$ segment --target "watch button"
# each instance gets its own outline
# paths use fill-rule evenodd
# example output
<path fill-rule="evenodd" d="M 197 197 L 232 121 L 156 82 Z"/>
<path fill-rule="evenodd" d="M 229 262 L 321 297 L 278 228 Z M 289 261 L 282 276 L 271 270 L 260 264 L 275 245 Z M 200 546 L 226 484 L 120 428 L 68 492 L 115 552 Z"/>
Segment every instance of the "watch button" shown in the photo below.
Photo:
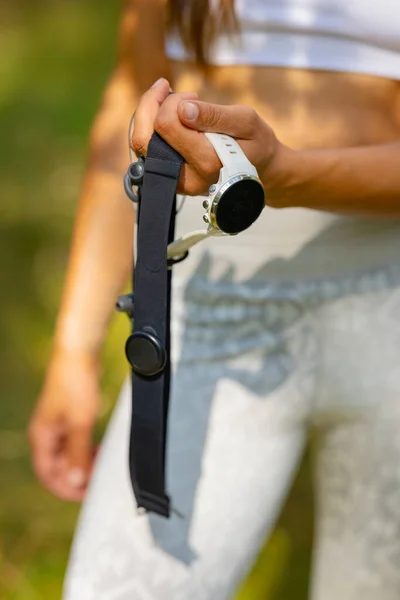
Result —
<path fill-rule="evenodd" d="M 210 204 L 208 200 L 204 200 L 202 204 L 203 208 L 207 210 L 209 209 Z"/>
<path fill-rule="evenodd" d="M 216 191 L 216 185 L 214 184 L 212 185 L 211 185 L 209 189 L 209 193 L 212 194 Z"/>
<path fill-rule="evenodd" d="M 208 224 L 209 224 L 210 221 L 209 216 L 207 213 L 203 215 L 203 221 Z"/>

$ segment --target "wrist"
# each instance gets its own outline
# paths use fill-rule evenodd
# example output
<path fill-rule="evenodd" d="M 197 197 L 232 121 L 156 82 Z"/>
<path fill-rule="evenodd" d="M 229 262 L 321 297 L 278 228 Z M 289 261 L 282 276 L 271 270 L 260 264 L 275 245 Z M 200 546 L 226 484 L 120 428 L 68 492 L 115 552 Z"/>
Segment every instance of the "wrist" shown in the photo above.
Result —
<path fill-rule="evenodd" d="M 54 339 L 52 355 L 57 359 L 80 360 L 86 363 L 99 363 L 102 345 L 99 340 L 93 338 L 88 331 L 85 336 L 85 329 L 82 325 L 78 328 L 78 320 L 72 318 L 68 319 L 60 315 Z"/>
<path fill-rule="evenodd" d="M 273 208 L 285 208 L 299 206 L 301 205 L 301 180 L 304 173 L 302 165 L 303 161 L 302 152 L 294 150 L 278 141 L 272 157 L 262 172 L 261 170 L 260 177 L 265 188 L 266 204 Z"/>
<path fill-rule="evenodd" d="M 98 360 L 100 356 L 106 334 L 104 321 L 92 310 L 90 305 L 92 301 L 91 296 L 83 297 L 84 288 L 80 288 L 74 295 L 70 293 L 66 295 L 57 318 L 53 346 L 54 352 L 58 355 L 76 357 L 81 356 L 83 360 Z"/>
<path fill-rule="evenodd" d="M 80 365 L 85 365 L 96 368 L 100 368 L 100 352 L 89 348 L 74 346 L 75 347 L 70 347 L 62 343 L 56 339 L 53 348 L 50 362 L 75 362 L 79 361 Z"/>

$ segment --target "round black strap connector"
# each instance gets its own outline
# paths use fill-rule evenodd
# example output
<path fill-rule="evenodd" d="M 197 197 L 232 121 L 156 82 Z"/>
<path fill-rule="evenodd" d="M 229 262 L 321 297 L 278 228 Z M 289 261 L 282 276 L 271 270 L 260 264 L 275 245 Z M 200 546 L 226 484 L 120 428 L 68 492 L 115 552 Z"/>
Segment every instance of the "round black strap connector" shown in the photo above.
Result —
<path fill-rule="evenodd" d="M 132 185 L 141 185 L 143 181 L 144 173 L 144 161 L 141 157 L 137 162 L 131 164 L 128 169 L 128 172 Z"/>
<path fill-rule="evenodd" d="M 134 309 L 134 295 L 132 294 L 125 294 L 120 296 L 119 296 L 116 303 L 116 309 L 117 311 L 126 313 L 128 316 L 133 317 Z"/>
<path fill-rule="evenodd" d="M 153 333 L 148 331 L 143 330 L 132 333 L 126 343 L 125 350 L 127 358 L 134 372 L 144 377 L 150 377 L 161 373 L 165 367 L 167 359 L 166 350 L 157 336 Z"/>

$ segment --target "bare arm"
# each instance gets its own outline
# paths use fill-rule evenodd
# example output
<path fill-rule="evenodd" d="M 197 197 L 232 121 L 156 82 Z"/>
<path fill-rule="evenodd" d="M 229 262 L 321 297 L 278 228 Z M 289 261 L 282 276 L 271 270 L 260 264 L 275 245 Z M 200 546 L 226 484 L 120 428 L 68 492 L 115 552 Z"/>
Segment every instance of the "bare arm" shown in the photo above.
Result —
<path fill-rule="evenodd" d="M 118 294 L 125 283 L 132 267 L 132 241 L 134 217 L 133 207 L 123 193 L 123 175 L 129 161 L 128 148 L 128 125 L 140 95 L 160 77 L 167 75 L 167 62 L 164 55 L 164 0 L 126 0 L 120 28 L 118 58 L 117 66 L 106 88 L 101 107 L 96 117 L 90 136 L 89 162 L 79 202 L 70 257 L 60 311 L 57 321 L 53 351 L 42 390 L 30 426 L 30 436 L 34 469 L 41 482 L 51 491 L 64 499 L 79 500 L 83 497 L 93 461 L 92 429 L 97 416 L 99 401 L 99 354 Z"/>
<path fill-rule="evenodd" d="M 277 153 L 276 160 L 272 161 L 270 169 L 266 171 L 265 180 L 271 205 L 277 208 L 295 206 L 341 213 L 389 217 L 400 217 L 400 142 L 371 146 L 332 150 L 296 151 L 285 149 Z"/>
<path fill-rule="evenodd" d="M 79 203 L 70 259 L 61 309 L 58 320 L 55 342 L 55 350 L 79 351 L 97 354 L 101 346 L 117 295 L 126 281 L 132 266 L 132 236 L 134 217 L 132 206 L 124 194 L 122 185 L 123 175 L 128 164 L 128 126 L 133 111 L 141 94 L 158 78 L 167 74 L 167 65 L 163 50 L 163 14 L 160 10 L 160 0 L 129 0 L 121 23 L 118 65 L 106 89 L 101 108 L 93 125 L 90 141 L 90 160 Z"/>
<path fill-rule="evenodd" d="M 184 156 L 186 162 L 182 171 L 180 192 L 191 194 L 206 193 L 209 185 L 217 180 L 221 164 L 208 140 L 200 132 L 207 131 L 227 134 L 236 138 L 250 160 L 256 167 L 266 189 L 266 202 L 275 208 L 298 206 L 341 213 L 388 217 L 400 217 L 400 140 L 390 143 L 350 148 L 311 150 L 293 150 L 281 144 L 268 124 L 251 108 L 244 106 L 222 106 L 199 101 L 190 102 L 192 114 L 185 112 L 188 102 L 169 98 L 161 106 L 154 123 L 156 131 Z"/>

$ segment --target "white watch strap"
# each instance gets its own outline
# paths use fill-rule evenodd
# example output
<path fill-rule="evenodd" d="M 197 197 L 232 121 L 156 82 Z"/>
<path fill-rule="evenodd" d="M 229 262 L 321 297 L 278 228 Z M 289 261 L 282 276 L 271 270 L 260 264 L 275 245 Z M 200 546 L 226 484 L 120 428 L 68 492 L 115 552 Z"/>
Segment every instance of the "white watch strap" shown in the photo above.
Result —
<path fill-rule="evenodd" d="M 206 230 L 199 230 L 191 232 L 175 240 L 168 245 L 167 254 L 167 259 L 178 259 L 184 256 L 187 251 L 193 246 L 198 243 L 202 241 L 206 238 L 212 236 L 219 235 L 218 231 L 214 229 L 210 229 Z"/>
<path fill-rule="evenodd" d="M 258 176 L 258 174 L 255 168 L 247 158 L 240 146 L 233 137 L 223 134 L 211 133 L 205 132 L 206 136 L 212 144 L 225 169 L 230 176 L 243 172 Z"/>

